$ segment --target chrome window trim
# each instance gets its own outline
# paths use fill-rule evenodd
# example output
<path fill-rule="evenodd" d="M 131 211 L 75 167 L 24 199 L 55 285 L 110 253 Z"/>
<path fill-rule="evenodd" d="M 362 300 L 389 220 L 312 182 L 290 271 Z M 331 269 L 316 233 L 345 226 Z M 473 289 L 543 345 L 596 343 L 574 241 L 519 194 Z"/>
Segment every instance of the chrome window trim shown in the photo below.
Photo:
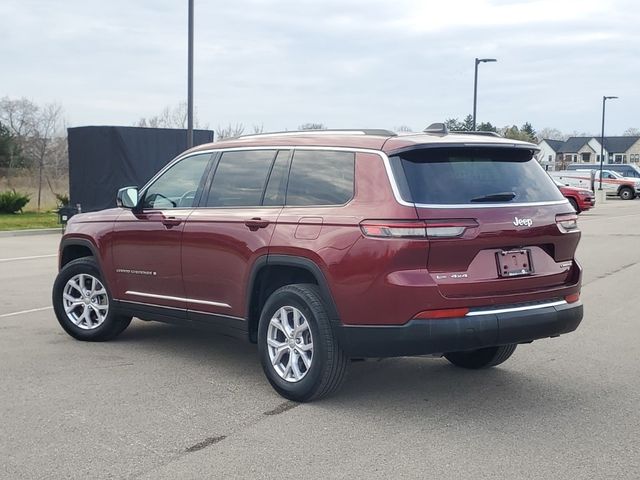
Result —
<path fill-rule="evenodd" d="M 191 303 L 213 306 L 225 308 L 232 308 L 229 304 L 225 303 L 208 301 L 202 300 L 179 297 L 148 293 L 127 290 L 124 294 L 138 296 L 147 298 L 160 299 L 164 300 L 181 301 Z"/>
<path fill-rule="evenodd" d="M 518 312 L 525 311 L 558 306 L 565 305 L 568 303 L 564 300 L 560 300 L 543 304 L 531 305 L 519 307 L 504 308 L 491 310 L 470 311 L 464 316 L 469 317 L 496 314 Z"/>
<path fill-rule="evenodd" d="M 201 150 L 180 155 L 170 162 L 145 184 L 145 186 L 140 190 L 141 194 L 160 176 L 177 162 L 194 155 L 223 153 L 227 151 L 256 150 L 304 150 L 327 151 L 340 151 L 378 155 L 382 159 L 395 200 L 401 205 L 408 207 L 442 209 L 473 209 L 519 207 L 533 207 L 569 204 L 568 199 L 541 202 L 517 203 L 506 204 L 502 203 L 484 203 L 480 205 L 466 204 L 419 204 L 406 201 L 401 197 L 397 183 L 392 171 L 388 155 L 381 150 L 353 147 L 311 146 L 283 145 L 266 145 L 264 146 L 246 146 L 213 148 Z M 291 206 L 298 208 L 307 208 L 313 206 Z M 245 209 L 254 207 L 241 207 Z M 477 144 L 485 146 L 487 144 Z"/>

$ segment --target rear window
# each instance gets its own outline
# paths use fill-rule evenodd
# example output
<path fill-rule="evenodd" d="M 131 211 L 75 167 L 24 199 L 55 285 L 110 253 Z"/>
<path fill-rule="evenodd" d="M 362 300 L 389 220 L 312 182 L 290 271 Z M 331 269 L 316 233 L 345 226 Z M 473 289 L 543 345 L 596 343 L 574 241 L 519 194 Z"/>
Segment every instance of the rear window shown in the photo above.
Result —
<path fill-rule="evenodd" d="M 433 204 L 437 205 L 462 204 L 517 203 L 560 201 L 565 198 L 533 157 L 532 151 L 500 148 L 436 148 L 409 151 L 390 158 L 392 167 L 402 196 L 405 200 L 421 204 Z"/>

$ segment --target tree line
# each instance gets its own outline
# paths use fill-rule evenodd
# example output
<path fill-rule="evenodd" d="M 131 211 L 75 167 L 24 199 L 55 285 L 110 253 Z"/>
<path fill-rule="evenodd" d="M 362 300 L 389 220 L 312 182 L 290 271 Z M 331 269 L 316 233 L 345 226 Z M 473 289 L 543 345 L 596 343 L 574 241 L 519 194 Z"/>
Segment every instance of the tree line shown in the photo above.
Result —
<path fill-rule="evenodd" d="M 40 199 L 43 186 L 48 183 L 51 176 L 65 176 L 68 172 L 67 134 L 63 108 L 54 102 L 40 105 L 26 98 L 13 99 L 4 96 L 0 101 L 0 174 L 5 176 L 11 186 L 11 175 L 18 172 L 28 172 L 32 177 L 37 179 L 38 189 L 38 208 L 40 208 Z M 477 126 L 477 130 L 497 133 L 507 138 L 527 141 L 537 143 L 543 139 L 565 140 L 571 136 L 599 136 L 581 132 L 564 133 L 554 128 L 535 129 L 529 121 L 520 126 L 512 125 L 499 128 L 490 122 L 480 122 Z M 132 126 L 156 128 L 187 128 L 186 101 L 173 106 L 166 106 L 157 114 L 150 117 L 142 117 Z M 248 127 L 241 123 L 219 124 L 214 130 L 216 141 L 247 134 L 257 134 L 265 132 L 263 124 L 254 124 Z M 473 117 L 468 115 L 461 120 L 454 118 L 447 119 L 445 123 L 450 131 L 470 132 L 473 128 Z M 298 125 L 297 130 L 323 130 L 328 128 L 326 124 L 321 122 L 309 122 Z M 628 128 L 623 135 L 640 136 L 640 128 Z M 209 129 L 209 125 L 200 123 L 196 112 L 194 123 L 196 128 Z M 412 128 L 404 125 L 392 128 L 397 132 L 411 132 Z"/>
<path fill-rule="evenodd" d="M 27 171 L 32 176 L 36 177 L 38 185 L 37 194 L 37 207 L 40 211 L 42 191 L 44 183 L 49 181 L 50 176 L 64 175 L 68 170 L 68 158 L 65 123 L 61 106 L 54 103 L 39 105 L 25 98 L 17 99 L 3 97 L 0 101 L 0 169 L 6 172 L 7 183 L 11 186 L 11 176 L 15 173 Z"/>

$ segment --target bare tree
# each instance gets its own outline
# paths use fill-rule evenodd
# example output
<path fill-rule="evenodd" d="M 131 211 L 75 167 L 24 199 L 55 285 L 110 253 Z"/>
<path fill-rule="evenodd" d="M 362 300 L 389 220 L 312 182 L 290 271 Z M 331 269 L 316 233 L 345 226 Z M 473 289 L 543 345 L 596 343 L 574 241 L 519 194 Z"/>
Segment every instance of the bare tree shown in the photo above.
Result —
<path fill-rule="evenodd" d="M 41 107 L 25 98 L 15 100 L 5 97 L 0 100 L 0 121 L 6 126 L 13 137 L 15 146 L 10 153 L 9 172 L 17 166 L 34 168 L 37 172 L 38 183 L 37 208 L 41 209 L 44 174 L 45 167 L 50 165 L 64 168 L 68 163 L 67 150 L 62 107 L 57 104 L 47 104 Z"/>
<path fill-rule="evenodd" d="M 254 124 L 252 127 L 253 133 L 256 134 L 262 134 L 264 131 L 264 124 L 259 124 L 261 125 Z"/>
<path fill-rule="evenodd" d="M 138 119 L 139 120 L 133 124 L 138 127 L 159 128 L 176 128 L 183 129 L 187 128 L 187 102 L 181 102 L 174 106 L 165 106 L 160 113 L 151 117 Z M 197 112 L 194 112 L 194 128 L 208 128 L 208 125 L 201 125 L 197 117 Z"/>
<path fill-rule="evenodd" d="M 623 136 L 640 136 L 640 129 L 631 127 L 624 131 Z"/>
<path fill-rule="evenodd" d="M 41 198 L 43 182 L 43 174 L 46 161 L 53 150 L 53 146 L 56 144 L 55 139 L 62 128 L 62 115 L 63 111 L 61 106 L 57 104 L 46 104 L 40 111 L 36 118 L 36 124 L 30 144 L 31 155 L 37 164 L 38 174 L 38 183 L 37 210 L 40 211 L 41 207 Z"/>
<path fill-rule="evenodd" d="M 409 133 L 413 132 L 413 129 L 410 127 L 406 125 L 401 125 L 393 127 L 393 131 L 397 133 Z"/>
<path fill-rule="evenodd" d="M 545 139 L 556 140 L 566 141 L 569 136 L 563 133 L 559 130 L 555 128 L 546 127 L 541 129 L 537 132 L 538 139 L 541 140 Z"/>
<path fill-rule="evenodd" d="M 245 128 L 242 123 L 236 123 L 234 126 L 230 123 L 225 127 L 218 126 L 215 132 L 217 140 L 223 140 L 238 137 L 244 133 Z"/>

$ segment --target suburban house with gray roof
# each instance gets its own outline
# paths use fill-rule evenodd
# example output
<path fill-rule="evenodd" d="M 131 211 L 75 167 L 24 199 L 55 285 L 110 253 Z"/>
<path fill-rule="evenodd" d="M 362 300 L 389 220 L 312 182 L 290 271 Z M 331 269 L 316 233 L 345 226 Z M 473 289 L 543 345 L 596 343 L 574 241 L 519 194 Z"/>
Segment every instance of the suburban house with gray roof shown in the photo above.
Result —
<path fill-rule="evenodd" d="M 594 136 L 589 137 L 571 137 L 565 141 L 544 139 L 539 143 L 540 151 L 538 159 L 545 168 L 558 170 L 565 169 L 569 163 L 586 163 L 595 164 L 600 162 L 601 138 Z M 640 136 L 610 136 L 604 138 L 604 163 L 640 163 Z"/>

